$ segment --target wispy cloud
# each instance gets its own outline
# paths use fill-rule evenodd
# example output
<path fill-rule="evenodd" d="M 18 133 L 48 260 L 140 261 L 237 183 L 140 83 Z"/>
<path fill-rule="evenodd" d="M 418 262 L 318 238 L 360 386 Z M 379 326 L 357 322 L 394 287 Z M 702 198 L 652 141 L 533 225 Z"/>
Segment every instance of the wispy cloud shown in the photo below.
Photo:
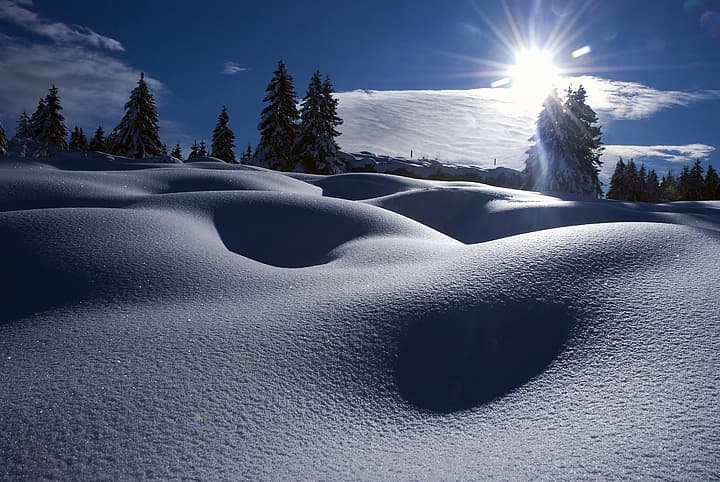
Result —
<path fill-rule="evenodd" d="M 241 66 L 242 65 L 238 63 L 233 61 L 226 61 L 222 66 L 222 70 L 219 72 L 224 75 L 235 75 L 241 72 L 245 72 L 249 68 Z"/>
<path fill-rule="evenodd" d="M 716 147 L 702 144 L 687 144 L 689 145 L 675 146 L 658 145 L 650 146 L 618 145 L 606 145 L 604 153 L 606 157 L 621 156 L 625 159 L 633 158 L 637 161 L 652 159 L 662 160 L 671 163 L 685 163 L 698 159 L 705 160 L 715 151 Z"/>
<path fill-rule="evenodd" d="M 620 157 L 625 160 L 634 159 L 637 165 L 645 164 L 648 170 L 655 169 L 659 176 L 669 171 L 673 171 L 677 174 L 683 166 L 691 164 L 696 160 L 706 161 L 717 148 L 703 144 L 690 144 L 686 145 L 656 145 L 648 146 L 626 145 L 606 145 L 603 155 L 604 163 L 600 177 L 610 178 Z"/>
<path fill-rule="evenodd" d="M 56 22 L 43 18 L 28 8 L 33 6 L 33 2 L 29 0 L 0 0 L 0 20 L 5 20 L 13 23 L 31 32 L 48 38 L 59 44 L 82 44 L 115 51 L 125 50 L 120 42 L 112 38 L 101 35 L 87 27 Z"/>
<path fill-rule="evenodd" d="M 582 84 L 588 92 L 588 101 L 599 114 L 610 120 L 635 120 L 647 118 L 664 109 L 681 106 L 687 106 L 694 103 L 715 99 L 720 99 L 720 90 L 685 91 L 671 90 L 660 90 L 639 83 L 611 80 L 590 76 L 583 76 L 565 79 L 567 83 L 571 83 L 575 86 Z"/>
<path fill-rule="evenodd" d="M 89 128 L 101 122 L 108 129 L 112 128 L 119 120 L 130 91 L 137 84 L 140 72 L 123 62 L 96 51 L 76 45 L 50 45 L 40 44 L 30 45 L 14 41 L 8 37 L 0 45 L 0 101 L 3 117 L 13 119 L 24 110 L 33 113 L 39 98 L 46 95 L 48 89 L 54 82 L 60 90 L 65 116 L 69 125 L 77 124 Z M 163 95 L 165 89 L 162 83 L 146 75 L 146 80 L 156 95 Z"/>
<path fill-rule="evenodd" d="M 528 106 L 515 101 L 512 89 L 501 88 L 497 89 L 483 88 L 470 90 L 420 91 L 355 91 L 338 93 L 339 111 L 345 122 L 340 128 L 343 134 L 338 140 L 342 148 L 349 151 L 369 150 L 377 154 L 408 157 L 412 148 L 414 157 L 425 156 L 451 162 L 464 162 L 487 167 L 497 158 L 498 165 L 522 169 L 540 105 Z M 593 77 L 578 77 L 566 80 L 576 86 L 582 83 L 588 89 L 589 103 L 600 113 L 602 122 L 617 119 L 640 119 L 649 117 L 663 109 L 720 97 L 720 91 L 664 91 L 636 83 L 615 81 Z M 693 150 L 688 146 L 628 146 L 623 157 L 630 157 L 630 148 L 634 147 L 648 159 L 654 154 L 667 162 L 682 162 L 707 155 L 696 155 L 710 150 Z M 606 159 L 621 151 L 612 147 L 605 151 Z M 675 158 L 670 157 L 677 150 Z"/>

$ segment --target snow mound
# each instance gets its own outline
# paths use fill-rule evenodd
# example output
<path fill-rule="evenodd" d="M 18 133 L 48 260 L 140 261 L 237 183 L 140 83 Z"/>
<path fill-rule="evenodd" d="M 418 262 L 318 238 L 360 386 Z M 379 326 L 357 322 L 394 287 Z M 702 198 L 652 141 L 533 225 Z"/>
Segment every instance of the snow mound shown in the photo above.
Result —
<path fill-rule="evenodd" d="M 720 211 L 718 203 L 632 204 L 556 197 L 466 183 L 421 181 L 360 173 L 330 177 L 289 175 L 204 161 L 187 165 L 130 164 L 121 161 L 67 157 L 43 159 L 5 158 L 0 161 L 0 246 L 3 256 L 0 319 L 0 479 L 235 479 L 239 474 L 250 479 L 566 479 L 713 479 L 718 468 L 720 327 Z"/>

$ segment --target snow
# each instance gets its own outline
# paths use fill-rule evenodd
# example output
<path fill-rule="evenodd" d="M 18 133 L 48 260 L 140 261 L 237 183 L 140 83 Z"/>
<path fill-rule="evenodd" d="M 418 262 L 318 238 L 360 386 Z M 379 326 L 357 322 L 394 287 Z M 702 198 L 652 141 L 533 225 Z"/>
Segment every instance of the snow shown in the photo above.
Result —
<path fill-rule="evenodd" d="M 720 460 L 720 301 L 720 202 L 648 205 L 545 195 L 468 183 L 415 180 L 380 174 L 300 175 L 204 160 L 184 165 L 143 163 L 100 154 L 67 154 L 51 158 L 0 157 L 0 248 L 3 254 L 0 321 L 0 478 L 125 479 L 153 478 L 252 479 L 616 479 L 621 478 L 714 479 Z"/>

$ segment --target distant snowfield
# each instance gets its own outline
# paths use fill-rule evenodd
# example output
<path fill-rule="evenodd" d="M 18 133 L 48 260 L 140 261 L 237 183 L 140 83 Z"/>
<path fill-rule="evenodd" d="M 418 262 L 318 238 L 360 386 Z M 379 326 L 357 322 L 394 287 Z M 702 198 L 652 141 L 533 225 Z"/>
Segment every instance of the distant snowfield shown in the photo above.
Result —
<path fill-rule="evenodd" d="M 662 478 L 706 480 L 716 478 L 720 459 L 720 202 L 650 205 L 563 198 L 474 184 L 422 181 L 379 174 L 350 174 L 328 177 L 281 173 L 208 161 L 182 165 L 137 164 L 98 155 L 82 158 L 68 155 L 52 159 L 0 158 L 0 246 L 3 257 L 0 318 L 0 478 L 122 479 L 195 477 L 205 479 L 573 479 Z"/>

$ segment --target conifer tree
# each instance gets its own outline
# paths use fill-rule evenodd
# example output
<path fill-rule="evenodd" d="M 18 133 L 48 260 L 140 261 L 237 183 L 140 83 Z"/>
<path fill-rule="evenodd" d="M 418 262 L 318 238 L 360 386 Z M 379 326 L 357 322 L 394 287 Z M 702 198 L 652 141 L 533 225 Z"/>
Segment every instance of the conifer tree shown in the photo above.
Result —
<path fill-rule="evenodd" d="M 695 201 L 703 199 L 704 187 L 705 182 L 703 176 L 704 169 L 702 168 L 700 160 L 696 160 L 689 172 L 689 176 L 686 195 L 686 199 Z"/>
<path fill-rule="evenodd" d="M 647 202 L 651 202 L 655 203 L 659 201 L 660 195 L 659 183 L 656 171 L 653 168 L 648 174 L 646 179 L 645 188 L 645 197 Z"/>
<path fill-rule="evenodd" d="M 66 138 L 68 131 L 64 123 L 64 118 L 61 112 L 62 108 L 58 88 L 54 84 L 45 99 L 45 113 L 44 122 L 38 137 L 38 141 L 46 145 L 65 150 L 68 148 Z"/>
<path fill-rule="evenodd" d="M 229 121 L 229 117 L 226 106 L 223 105 L 220 113 L 218 117 L 217 123 L 212 136 L 212 157 L 217 158 L 229 163 L 235 163 L 234 144 L 235 138 L 234 134 L 228 125 Z"/>
<path fill-rule="evenodd" d="M 671 201 L 675 200 L 679 198 L 678 181 L 671 171 L 667 171 L 669 172 L 662 178 L 660 185 L 660 201 Z"/>
<path fill-rule="evenodd" d="M 342 172 L 344 167 L 338 156 L 339 148 L 335 140 L 339 133 L 335 128 L 343 122 L 337 115 L 337 101 L 333 96 L 333 88 L 328 76 L 323 82 L 318 70 L 312 76 L 306 95 L 303 99 L 300 114 L 300 124 L 298 130 L 298 136 L 295 147 L 295 157 L 307 172 L 325 174 L 332 174 Z"/>
<path fill-rule="evenodd" d="M 293 158 L 293 149 L 296 137 L 296 123 L 299 117 L 296 105 L 296 95 L 293 84 L 293 79 L 287 71 L 283 61 L 279 61 L 274 76 L 266 88 L 266 95 L 262 101 L 269 103 L 262 111 L 258 127 L 261 137 L 256 151 L 254 160 L 256 164 L 283 171 L 292 171 L 297 163 Z"/>
<path fill-rule="evenodd" d="M 139 159 L 145 157 L 160 156 L 162 149 L 162 144 L 159 137 L 158 117 L 154 99 L 144 79 L 144 73 L 141 73 L 140 79 L 136 88 L 131 92 L 129 101 L 125 105 L 125 114 L 119 125 L 114 130 L 112 136 L 114 141 L 111 147 L 113 154 Z"/>
<path fill-rule="evenodd" d="M 188 156 L 188 160 L 194 159 L 199 157 L 199 153 L 200 147 L 197 142 L 196 140 L 195 140 L 191 147 L 191 150 Z"/>
<path fill-rule="evenodd" d="M 30 125 L 31 127 L 31 138 L 37 140 L 40 138 L 43 128 L 47 114 L 47 108 L 46 110 L 45 100 L 41 98 L 35 111 L 31 117 Z"/>
<path fill-rule="evenodd" d="M 31 125 L 31 120 L 26 111 L 22 111 L 24 112 L 18 117 L 15 138 L 18 139 L 31 139 L 33 136 Z"/>
<path fill-rule="evenodd" d="M 610 185 L 606 196 L 608 199 L 621 200 L 627 200 L 628 195 L 627 182 L 627 168 L 621 156 L 610 179 Z"/>
<path fill-rule="evenodd" d="M 8 141 L 6 133 L 2 123 L 0 123 L 0 155 L 4 155 L 7 151 L 8 147 Z"/>
<path fill-rule="evenodd" d="M 528 156 L 525 169 L 525 187 L 536 190 L 547 190 L 597 196 L 601 194 L 601 187 L 598 176 L 600 166 L 601 138 L 600 128 L 594 125 L 597 121 L 597 116 L 586 102 L 586 92 L 581 85 L 576 91 L 569 87 L 564 103 L 559 97 L 556 90 L 551 91 L 543 103 L 543 107 L 537 119 L 536 132 L 531 138 L 534 143 L 527 152 Z"/>
<path fill-rule="evenodd" d="M 169 155 L 169 153 L 168 148 L 166 143 L 163 143 L 161 150 L 161 156 L 164 157 L 168 157 Z"/>
<path fill-rule="evenodd" d="M 69 142 L 68 149 L 71 150 L 88 150 L 88 142 L 83 130 L 76 125 L 71 133 L 70 144 Z"/>
<path fill-rule="evenodd" d="M 252 148 L 250 144 L 248 144 L 247 149 L 241 154 L 240 161 L 241 164 L 248 164 L 252 163 L 253 157 L 253 153 Z"/>
<path fill-rule="evenodd" d="M 94 151 L 107 152 L 107 147 L 106 140 L 104 136 L 104 131 L 101 125 L 99 125 L 94 134 L 89 144 L 89 150 Z"/>
<path fill-rule="evenodd" d="M 177 143 L 170 154 L 174 158 L 182 160 L 182 158 L 183 160 L 181 147 L 179 143 Z"/>
<path fill-rule="evenodd" d="M 708 200 L 720 200 L 720 178 L 717 172 L 712 165 L 709 165 L 705 177 L 703 199 Z"/>
<path fill-rule="evenodd" d="M 200 157 L 204 157 L 208 156 L 208 153 L 206 145 L 204 141 L 205 140 L 201 140 L 197 153 L 199 158 Z"/>

